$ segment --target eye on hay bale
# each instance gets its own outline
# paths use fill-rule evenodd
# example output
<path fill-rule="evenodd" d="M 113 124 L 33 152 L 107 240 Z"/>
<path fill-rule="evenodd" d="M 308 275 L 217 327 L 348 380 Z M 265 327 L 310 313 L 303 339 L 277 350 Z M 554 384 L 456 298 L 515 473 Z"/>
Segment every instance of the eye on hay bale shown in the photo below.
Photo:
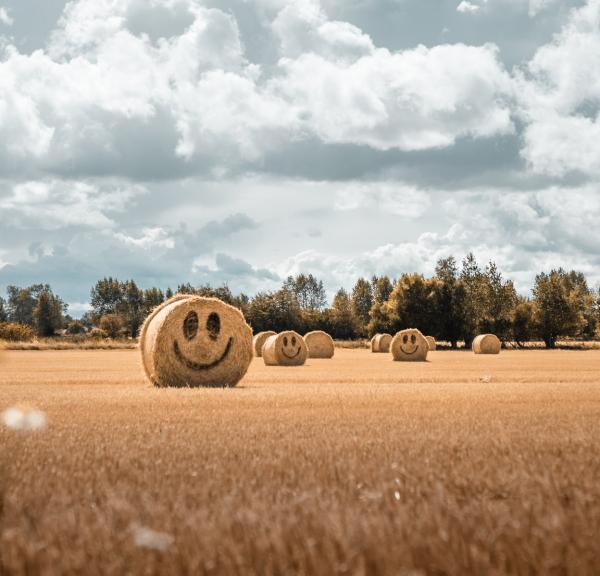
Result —
<path fill-rule="evenodd" d="M 484 334 L 476 337 L 473 341 L 472 345 L 472 349 L 475 354 L 499 354 L 501 350 L 501 343 L 499 339 L 496 335 L 492 334 Z"/>
<path fill-rule="evenodd" d="M 267 339 L 271 336 L 276 335 L 276 332 L 272 331 L 264 331 L 256 334 L 253 338 L 253 346 L 254 354 L 257 358 L 262 356 L 262 348 Z"/>
<path fill-rule="evenodd" d="M 377 334 L 373 337 L 371 345 L 371 351 L 374 353 L 387 353 L 390 351 L 390 347 L 392 339 L 392 335 L 385 333 L 383 334 Z"/>
<path fill-rule="evenodd" d="M 417 329 L 407 329 L 398 332 L 392 340 L 391 347 L 392 356 L 394 361 L 425 361 L 429 350 L 428 342 L 421 332 Z"/>
<path fill-rule="evenodd" d="M 245 374 L 252 359 L 252 331 L 239 310 L 215 298 L 178 294 L 157 307 L 147 318 L 142 328 L 140 339 L 140 347 L 144 370 L 150 381 L 157 387 L 234 387 Z"/>
<path fill-rule="evenodd" d="M 427 336 L 424 338 L 426 338 L 429 348 L 430 351 L 435 351 L 437 347 L 437 344 L 435 338 L 432 336 Z"/>
<path fill-rule="evenodd" d="M 323 331 L 312 331 L 304 335 L 304 340 L 308 349 L 308 358 L 315 358 L 328 359 L 334 357 L 335 348 L 333 339 L 330 335 Z"/>
<path fill-rule="evenodd" d="M 304 340 L 296 331 L 285 331 L 268 338 L 262 349 L 262 355 L 265 365 L 270 366 L 298 366 L 304 364 L 308 355 L 308 349 Z"/>

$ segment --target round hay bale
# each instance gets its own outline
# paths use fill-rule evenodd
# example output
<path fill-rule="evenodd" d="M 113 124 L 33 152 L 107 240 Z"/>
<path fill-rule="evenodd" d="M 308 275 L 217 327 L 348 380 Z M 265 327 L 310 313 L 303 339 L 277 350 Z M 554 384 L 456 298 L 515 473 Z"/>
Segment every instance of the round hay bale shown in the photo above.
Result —
<path fill-rule="evenodd" d="M 425 337 L 426 339 L 429 347 L 429 351 L 435 351 L 437 347 L 437 344 L 435 338 L 432 336 L 427 336 Z"/>
<path fill-rule="evenodd" d="M 272 366 L 297 366 L 305 364 L 308 354 L 308 348 L 303 338 L 296 331 L 285 331 L 268 338 L 262 348 L 262 355 L 265 365 Z"/>
<path fill-rule="evenodd" d="M 374 353 L 389 353 L 392 340 L 392 335 L 385 333 L 383 334 L 377 334 L 373 337 L 371 347 L 371 351 Z"/>
<path fill-rule="evenodd" d="M 308 349 L 308 358 L 314 358 L 329 359 L 334 356 L 335 348 L 333 339 L 330 335 L 323 331 L 312 331 L 304 335 L 304 339 Z"/>
<path fill-rule="evenodd" d="M 178 294 L 157 307 L 147 318 L 142 328 L 140 339 L 140 347 L 144 370 L 150 381 L 157 387 L 234 387 L 246 373 L 252 359 L 252 331 L 239 310 L 215 298 Z"/>
<path fill-rule="evenodd" d="M 497 336 L 493 334 L 484 334 L 476 337 L 473 341 L 472 345 L 472 349 L 475 354 L 499 354 L 501 350 L 501 342 Z"/>
<path fill-rule="evenodd" d="M 417 329 L 407 329 L 398 332 L 394 337 L 391 344 L 391 350 L 394 361 L 426 361 L 429 348 L 428 342 L 421 332 Z"/>
<path fill-rule="evenodd" d="M 253 338 L 253 349 L 255 357 L 262 357 L 262 348 L 267 339 L 271 336 L 276 335 L 276 332 L 272 331 L 264 331 L 256 334 Z"/>

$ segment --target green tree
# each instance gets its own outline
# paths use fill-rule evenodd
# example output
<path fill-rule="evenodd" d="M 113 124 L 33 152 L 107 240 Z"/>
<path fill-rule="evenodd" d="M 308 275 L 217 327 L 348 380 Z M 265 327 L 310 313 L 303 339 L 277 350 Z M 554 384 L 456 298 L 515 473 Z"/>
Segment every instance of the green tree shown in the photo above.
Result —
<path fill-rule="evenodd" d="M 336 294 L 329 312 L 329 320 L 331 328 L 331 334 L 334 338 L 341 339 L 352 339 L 356 337 L 356 325 L 352 307 L 352 302 L 350 297 L 344 289 L 340 288 Z"/>
<path fill-rule="evenodd" d="M 143 299 L 143 311 L 145 317 L 155 308 L 161 304 L 165 301 L 165 296 L 161 290 L 155 287 L 144 290 Z"/>
<path fill-rule="evenodd" d="M 7 322 L 8 320 L 8 314 L 6 310 L 6 305 L 4 299 L 0 297 L 0 323 Z"/>
<path fill-rule="evenodd" d="M 323 282 L 319 280 L 311 274 L 300 274 L 295 277 L 290 276 L 286 279 L 283 285 L 283 289 L 288 291 L 296 297 L 298 304 L 302 310 L 322 310 L 326 305 L 327 301 L 326 294 Z"/>
<path fill-rule="evenodd" d="M 584 320 L 584 324 L 581 330 L 581 335 L 585 338 L 593 338 L 596 331 L 596 323 L 595 294 L 589 287 L 584 274 L 576 271 L 571 271 L 565 274 L 564 280 L 568 290 L 578 302 L 579 308 Z"/>
<path fill-rule="evenodd" d="M 548 348 L 554 348 L 559 336 L 576 336 L 580 334 L 585 325 L 581 299 L 580 286 L 574 281 L 574 277 L 559 268 L 548 273 L 542 273 L 536 276 L 533 292 L 533 297 L 535 305 L 535 319 L 540 335 Z"/>
<path fill-rule="evenodd" d="M 470 348 L 473 340 L 481 331 L 481 326 L 483 322 L 485 314 L 485 278 L 473 254 L 470 253 L 463 259 L 460 280 L 464 294 L 463 307 L 463 336 L 465 343 L 465 347 Z"/>
<path fill-rule="evenodd" d="M 370 337 L 377 333 L 389 332 L 393 330 L 393 321 L 389 307 L 386 304 L 393 290 L 394 286 L 392 282 L 388 276 L 380 276 L 382 277 L 373 276 L 371 281 L 373 298 L 373 303 L 369 313 L 370 320 L 367 326 L 367 336 Z"/>
<path fill-rule="evenodd" d="M 122 308 L 124 299 L 123 286 L 116 278 L 108 277 L 98 281 L 95 286 L 91 289 L 90 297 L 91 313 L 96 322 L 103 316 L 110 314 L 118 314 Z"/>
<path fill-rule="evenodd" d="M 512 335 L 513 339 L 519 347 L 523 347 L 525 343 L 531 341 L 535 336 L 535 307 L 532 301 L 523 297 L 518 297 L 517 302 L 512 312 Z"/>
<path fill-rule="evenodd" d="M 370 311 L 373 305 L 373 295 L 371 283 L 364 278 L 359 278 L 356 283 L 352 291 L 351 304 L 352 302 L 352 311 L 356 321 L 358 333 L 364 337 L 367 335 L 370 318 Z"/>
<path fill-rule="evenodd" d="M 600 287 L 599 287 L 593 297 L 593 302 L 592 304 L 594 312 L 595 324 L 595 330 L 594 335 L 596 338 L 600 338 Z"/>
<path fill-rule="evenodd" d="M 437 329 L 436 338 L 449 341 L 453 348 L 457 347 L 459 340 L 464 337 L 465 301 L 466 297 L 464 285 L 459 279 L 456 261 L 453 257 L 438 260 L 435 278 L 436 282 L 435 313 L 439 321 Z"/>
<path fill-rule="evenodd" d="M 485 271 L 483 276 L 484 280 L 483 287 L 485 310 L 482 321 L 480 323 L 482 331 L 494 333 L 503 341 L 507 340 L 511 331 L 511 324 L 514 308 L 517 302 L 517 294 L 512 281 L 504 281 L 502 275 L 494 262 L 490 262 Z"/>
<path fill-rule="evenodd" d="M 436 293 L 437 283 L 433 280 L 426 280 L 421 274 L 403 274 L 396 283 L 386 305 L 392 325 L 392 333 L 407 328 L 416 328 L 427 334 L 432 334 L 436 332 Z"/>
<path fill-rule="evenodd" d="M 392 282 L 388 276 L 380 276 L 382 277 L 373 276 L 371 283 L 372 283 L 372 288 L 373 300 L 374 304 L 384 304 L 389 298 L 394 286 Z"/>
<path fill-rule="evenodd" d="M 291 292 L 285 289 L 282 289 L 275 292 L 260 292 L 250 301 L 246 315 L 247 320 L 253 328 L 255 333 L 261 331 L 272 330 L 278 332 L 286 330 L 293 330 L 302 331 L 303 327 L 301 311 L 296 298 Z"/>
<path fill-rule="evenodd" d="M 179 284 L 176 291 L 177 294 L 196 294 L 196 289 L 191 283 L 187 282 L 188 283 Z"/>
<path fill-rule="evenodd" d="M 135 338 L 137 335 L 145 316 L 144 303 L 144 293 L 133 280 L 129 280 L 121 284 L 121 289 L 122 299 L 117 311 L 122 318 L 123 323 L 130 337 Z"/>
<path fill-rule="evenodd" d="M 36 285 L 26 288 L 11 285 L 7 287 L 7 293 L 8 297 L 7 306 L 8 317 L 11 322 L 30 326 L 34 327 L 34 310 L 36 306 L 38 296 L 45 286 L 41 285 Z"/>
<path fill-rule="evenodd" d="M 171 288 L 169 287 L 168 286 L 165 292 L 165 300 L 168 300 L 173 297 L 174 294 Z"/>
<path fill-rule="evenodd" d="M 34 325 L 37 335 L 41 337 L 49 337 L 54 336 L 55 332 L 61 328 L 63 324 L 63 315 L 66 309 L 65 305 L 59 297 L 55 295 L 48 289 L 39 293 L 33 313 L 33 317 Z"/>

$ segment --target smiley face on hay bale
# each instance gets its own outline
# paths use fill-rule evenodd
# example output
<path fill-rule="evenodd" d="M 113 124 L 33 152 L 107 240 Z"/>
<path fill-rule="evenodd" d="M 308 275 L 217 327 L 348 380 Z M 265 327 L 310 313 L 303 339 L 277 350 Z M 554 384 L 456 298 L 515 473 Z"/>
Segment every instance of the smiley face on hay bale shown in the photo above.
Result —
<path fill-rule="evenodd" d="M 425 361 L 429 350 L 429 346 L 427 340 L 418 329 L 408 329 L 398 332 L 394 337 L 391 344 L 391 352 L 395 361 Z"/>
<path fill-rule="evenodd" d="M 252 359 L 252 331 L 239 310 L 217 299 L 188 295 L 177 295 L 156 308 L 145 321 L 140 335 L 140 346 L 145 373 L 154 385 L 160 387 L 234 387 L 246 373 Z"/>
<path fill-rule="evenodd" d="M 271 336 L 276 335 L 276 332 L 272 331 L 264 331 L 256 334 L 253 338 L 253 345 L 254 355 L 257 357 L 262 357 L 262 348 L 267 339 Z"/>
<path fill-rule="evenodd" d="M 427 336 L 425 337 L 426 339 L 429 347 L 429 351 L 435 351 L 437 347 L 437 344 L 435 338 L 432 336 Z"/>
<path fill-rule="evenodd" d="M 376 353 L 389 353 L 392 340 L 392 335 L 385 333 L 382 334 L 377 334 L 372 338 L 371 343 L 371 352 Z"/>
<path fill-rule="evenodd" d="M 499 354 L 501 350 L 501 342 L 498 337 L 493 334 L 484 334 L 478 336 L 473 340 L 472 349 L 475 354 Z"/>
<path fill-rule="evenodd" d="M 335 350 L 334 341 L 330 335 L 323 331 L 312 331 L 304 335 L 304 339 L 308 348 L 308 357 L 311 358 L 329 359 L 334 356 Z"/>
<path fill-rule="evenodd" d="M 298 366 L 304 364 L 308 355 L 308 348 L 303 338 L 296 331 L 285 331 L 268 338 L 262 349 L 262 355 L 265 365 L 272 366 Z"/>

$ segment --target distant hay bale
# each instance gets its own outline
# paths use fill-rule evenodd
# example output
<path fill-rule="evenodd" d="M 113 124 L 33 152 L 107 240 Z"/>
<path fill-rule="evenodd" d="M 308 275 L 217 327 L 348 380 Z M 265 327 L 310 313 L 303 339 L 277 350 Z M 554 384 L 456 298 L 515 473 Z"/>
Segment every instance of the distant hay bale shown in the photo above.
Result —
<path fill-rule="evenodd" d="M 385 333 L 383 334 L 377 334 L 372 338 L 371 343 L 371 352 L 376 353 L 387 353 L 390 351 L 390 347 L 392 339 L 392 335 Z"/>
<path fill-rule="evenodd" d="M 256 334 L 253 338 L 253 349 L 255 357 L 262 357 L 262 348 L 267 339 L 271 336 L 276 335 L 276 332 L 272 331 L 264 331 Z"/>
<path fill-rule="evenodd" d="M 265 365 L 270 366 L 297 366 L 305 364 L 308 354 L 308 349 L 303 337 L 294 331 L 287 331 L 271 336 L 267 339 L 262 349 L 262 355 Z"/>
<path fill-rule="evenodd" d="M 429 346 L 427 340 L 418 329 L 407 329 L 398 332 L 392 340 L 391 346 L 391 350 L 394 361 L 425 361 L 429 350 Z"/>
<path fill-rule="evenodd" d="M 432 336 L 427 336 L 424 338 L 426 338 L 429 348 L 430 351 L 435 351 L 437 347 L 437 344 L 435 338 Z"/>
<path fill-rule="evenodd" d="M 239 310 L 215 298 L 178 294 L 157 307 L 147 318 L 142 328 L 140 339 L 140 346 L 144 370 L 150 381 L 157 387 L 231 387 L 236 385 L 245 374 L 252 360 L 252 331 Z"/>
<path fill-rule="evenodd" d="M 334 355 L 335 349 L 334 342 L 331 336 L 323 331 L 312 331 L 304 335 L 304 339 L 308 349 L 308 357 L 310 358 L 331 359 Z"/>
<path fill-rule="evenodd" d="M 499 354 L 501 350 L 501 342 L 497 336 L 493 334 L 484 334 L 476 337 L 473 341 L 472 345 L 472 349 L 475 354 Z"/>

